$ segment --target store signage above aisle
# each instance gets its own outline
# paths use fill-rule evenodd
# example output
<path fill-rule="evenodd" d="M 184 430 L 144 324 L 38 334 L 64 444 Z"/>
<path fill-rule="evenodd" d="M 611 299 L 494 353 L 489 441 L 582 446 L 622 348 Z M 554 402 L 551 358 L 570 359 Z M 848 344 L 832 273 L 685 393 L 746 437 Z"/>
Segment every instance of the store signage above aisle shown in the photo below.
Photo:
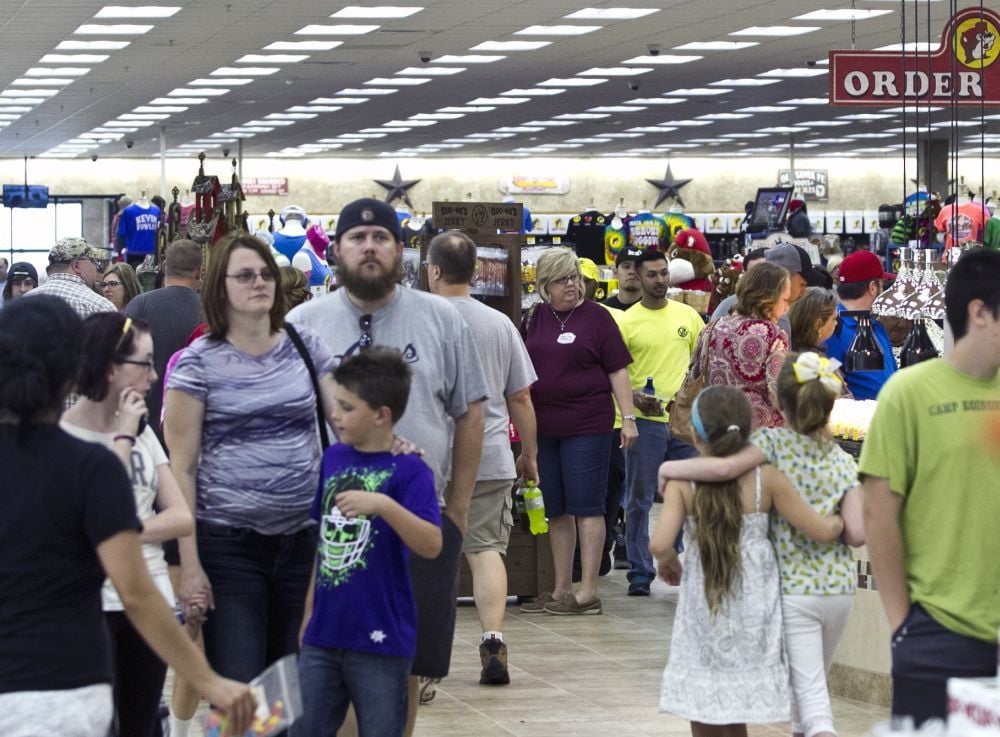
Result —
<path fill-rule="evenodd" d="M 806 201 L 824 202 L 828 200 L 828 170 L 808 169 L 783 169 L 778 171 L 778 187 L 793 187 L 795 196 L 800 196 Z"/>
<path fill-rule="evenodd" d="M 995 63 L 1000 55 L 1000 15 L 990 9 L 975 7 L 962 10 L 952 17 L 943 31 L 939 48 L 931 53 L 917 52 L 831 51 L 829 55 L 829 99 L 832 106 L 888 106 L 931 102 L 964 106 L 1000 107 L 1000 63 Z"/>
<path fill-rule="evenodd" d="M 570 192 L 570 182 L 567 177 L 514 175 L 499 179 L 498 187 L 499 191 L 504 194 L 562 195 Z"/>
<path fill-rule="evenodd" d="M 470 235 L 518 234 L 523 224 L 523 206 L 519 203 L 453 202 L 432 202 L 433 223 L 435 228 L 445 230 L 458 229 Z"/>
<path fill-rule="evenodd" d="M 270 177 L 252 178 L 242 178 L 241 183 L 244 194 L 248 196 L 286 196 L 289 194 L 288 179 L 284 177 Z"/>

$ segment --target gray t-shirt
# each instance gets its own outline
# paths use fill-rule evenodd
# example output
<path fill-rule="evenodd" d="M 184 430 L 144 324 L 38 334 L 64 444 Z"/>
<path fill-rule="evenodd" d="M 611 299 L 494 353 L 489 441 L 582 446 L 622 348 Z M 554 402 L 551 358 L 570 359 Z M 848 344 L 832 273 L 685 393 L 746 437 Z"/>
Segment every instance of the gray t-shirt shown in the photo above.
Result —
<path fill-rule="evenodd" d="M 471 330 L 486 377 L 490 397 L 484 404 L 484 439 L 482 456 L 477 480 L 513 479 L 516 475 L 508 428 L 509 420 L 506 398 L 530 386 L 538 378 L 518 330 L 507 316 L 470 297 L 453 297 L 448 299 L 456 307 Z"/>
<path fill-rule="evenodd" d="M 159 419 L 161 415 L 164 369 L 169 358 L 177 351 L 184 347 L 188 339 L 201 320 L 201 301 L 197 292 L 185 286 L 168 286 L 138 295 L 125 306 L 124 313 L 128 316 L 145 320 L 150 326 L 150 332 L 153 342 L 153 361 L 157 376 L 146 398 L 150 422 L 159 440 L 163 442 Z"/>
<path fill-rule="evenodd" d="M 311 525 L 310 512 L 319 481 L 321 451 L 318 440 L 316 395 L 305 362 L 285 332 L 276 346 L 258 357 L 243 352 L 227 342 L 201 337 L 185 349 L 168 380 L 167 389 L 183 391 L 204 404 L 201 455 L 198 463 L 196 517 L 201 521 L 230 527 L 249 528 L 266 535 L 291 533 Z M 334 368 L 333 356 L 319 337 L 304 329 L 300 334 L 320 377 Z"/>
<path fill-rule="evenodd" d="M 443 503 L 444 483 L 449 478 L 453 429 L 449 419 L 464 416 L 470 402 L 485 400 L 488 390 L 471 332 L 456 308 L 443 298 L 423 292 L 397 286 L 396 293 L 390 302 L 372 315 L 371 334 L 375 345 L 392 347 L 401 351 L 413 374 L 410 396 L 406 411 L 395 429 L 397 434 L 411 440 L 425 451 L 424 459 L 434 472 L 439 499 Z M 355 353 L 359 348 L 361 310 L 351 303 L 344 288 L 299 305 L 286 315 L 288 321 L 311 329 L 320 336 L 338 361 Z"/>
<path fill-rule="evenodd" d="M 732 295 L 727 297 L 720 303 L 712 314 L 709 320 L 715 320 L 730 315 L 735 307 L 737 299 L 736 295 Z M 778 325 L 784 332 L 791 343 L 791 330 L 790 321 L 786 312 L 778 321 Z"/>

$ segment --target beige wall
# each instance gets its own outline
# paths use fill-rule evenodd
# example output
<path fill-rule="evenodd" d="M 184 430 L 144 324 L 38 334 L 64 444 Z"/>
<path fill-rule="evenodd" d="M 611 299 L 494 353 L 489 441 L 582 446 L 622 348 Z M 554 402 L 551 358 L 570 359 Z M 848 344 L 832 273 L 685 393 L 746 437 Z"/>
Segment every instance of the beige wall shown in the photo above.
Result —
<path fill-rule="evenodd" d="M 565 177 L 571 186 L 566 195 L 526 196 L 519 198 L 536 213 L 568 213 L 582 211 L 592 204 L 607 212 L 622 198 L 631 211 L 654 204 L 659 191 L 644 180 L 663 178 L 668 159 L 557 158 L 553 159 L 402 159 L 398 161 L 404 180 L 423 180 L 409 191 L 416 211 L 430 211 L 432 201 L 473 199 L 494 202 L 502 198 L 497 181 L 515 175 Z M 245 208 L 254 215 L 295 203 L 314 213 L 336 213 L 345 202 L 364 196 L 384 197 L 384 190 L 371 180 L 392 178 L 397 161 L 389 158 L 369 160 L 331 158 L 327 159 L 248 159 L 243 162 L 244 177 L 288 177 L 290 194 L 286 197 L 251 197 Z M 787 158 L 676 158 L 669 160 L 674 178 L 693 180 L 681 190 L 688 212 L 741 212 L 745 201 L 752 198 L 757 188 L 775 185 L 778 169 L 788 168 Z M 160 188 L 160 162 L 152 159 L 103 159 L 93 162 L 88 160 L 38 159 L 29 162 L 29 181 L 48 184 L 53 193 L 101 193 L 156 194 Z M 903 171 L 900 159 L 806 158 L 799 156 L 795 167 L 803 169 L 826 169 L 829 173 L 830 202 L 815 204 L 814 209 L 874 209 L 881 204 L 902 200 Z M 196 157 L 166 160 L 166 198 L 174 185 L 185 191 L 198 171 Z M 23 161 L 19 159 L 0 159 L 0 182 L 23 182 Z M 227 180 L 232 172 L 228 160 L 216 155 L 206 162 L 206 172 Z M 980 161 L 968 159 L 959 169 L 970 186 L 978 186 Z M 1000 174 L 993 179 L 987 174 L 986 192 L 1000 187 Z M 913 177 L 916 165 L 908 160 L 907 175 Z"/>

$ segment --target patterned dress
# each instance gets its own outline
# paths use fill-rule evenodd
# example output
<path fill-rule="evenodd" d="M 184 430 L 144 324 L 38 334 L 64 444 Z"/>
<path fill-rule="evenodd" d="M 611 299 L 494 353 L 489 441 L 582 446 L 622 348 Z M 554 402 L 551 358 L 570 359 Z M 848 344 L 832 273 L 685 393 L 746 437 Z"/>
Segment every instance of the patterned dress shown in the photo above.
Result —
<path fill-rule="evenodd" d="M 694 533 L 695 521 L 689 517 L 685 524 L 685 559 L 668 660 L 663 674 L 659 707 L 661 711 L 706 724 L 765 723 L 788 721 L 790 713 L 787 663 L 783 649 L 782 620 L 777 561 L 768 536 L 768 514 L 760 512 L 760 468 L 755 471 L 755 512 L 743 515 L 740 540 L 741 566 L 733 593 L 714 617 L 710 613 L 704 590 L 704 574 Z"/>
<path fill-rule="evenodd" d="M 777 377 L 789 345 L 784 332 L 773 322 L 736 314 L 732 314 L 714 322 L 700 336 L 699 352 L 704 349 L 700 344 L 708 339 L 709 363 L 706 385 L 727 385 L 741 389 L 750 401 L 752 409 L 752 428 L 785 426 L 784 420 L 778 408 L 776 393 Z"/>

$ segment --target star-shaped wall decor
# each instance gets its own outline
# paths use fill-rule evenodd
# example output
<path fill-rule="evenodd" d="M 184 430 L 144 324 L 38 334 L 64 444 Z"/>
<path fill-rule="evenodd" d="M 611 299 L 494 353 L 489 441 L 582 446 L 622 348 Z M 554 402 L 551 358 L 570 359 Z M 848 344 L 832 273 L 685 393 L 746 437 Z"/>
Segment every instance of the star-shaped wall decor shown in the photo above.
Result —
<path fill-rule="evenodd" d="M 647 182 L 659 188 L 660 192 L 654 208 L 658 207 L 665 199 L 671 198 L 677 201 L 680 206 L 685 207 L 679 191 L 679 190 L 692 180 L 691 179 L 675 180 L 672 174 L 670 164 L 668 163 L 664 178 L 660 180 L 650 179 L 646 179 Z"/>
<path fill-rule="evenodd" d="M 422 180 L 412 180 L 406 181 L 402 179 L 398 163 L 395 169 L 394 175 L 392 180 L 372 180 L 387 190 L 385 202 L 390 203 L 397 199 L 401 198 L 408 207 L 413 208 L 412 203 L 408 197 L 407 190 Z"/>

